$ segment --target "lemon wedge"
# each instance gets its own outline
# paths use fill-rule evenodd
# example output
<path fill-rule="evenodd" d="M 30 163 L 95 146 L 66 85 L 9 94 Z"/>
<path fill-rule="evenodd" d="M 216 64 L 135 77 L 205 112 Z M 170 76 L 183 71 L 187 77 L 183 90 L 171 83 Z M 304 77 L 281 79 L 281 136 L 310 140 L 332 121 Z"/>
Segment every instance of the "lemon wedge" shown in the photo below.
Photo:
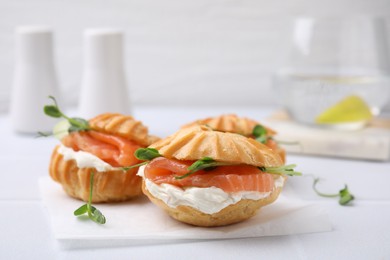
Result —
<path fill-rule="evenodd" d="M 316 117 L 315 122 L 319 124 L 325 124 L 346 123 L 364 121 L 371 119 L 373 116 L 371 112 L 369 107 L 363 99 L 356 95 L 352 95 L 343 99 L 333 106 L 329 108 L 322 113 Z"/>
<path fill-rule="evenodd" d="M 71 126 L 68 120 L 62 120 L 55 125 L 53 129 L 53 134 L 56 138 L 60 140 L 65 136 L 69 134 L 69 127 Z"/>

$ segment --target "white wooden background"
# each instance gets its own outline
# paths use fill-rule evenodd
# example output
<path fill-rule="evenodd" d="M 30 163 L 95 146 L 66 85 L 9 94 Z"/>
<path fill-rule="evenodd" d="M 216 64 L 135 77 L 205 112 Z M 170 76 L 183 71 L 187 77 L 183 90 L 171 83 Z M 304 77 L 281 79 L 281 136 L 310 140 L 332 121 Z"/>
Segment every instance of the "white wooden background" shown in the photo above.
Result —
<path fill-rule="evenodd" d="M 275 104 L 271 83 L 271 75 L 284 62 L 287 38 L 290 29 L 292 19 L 297 16 L 352 15 L 378 15 L 385 16 L 390 26 L 390 0 L 203 0 L 71 0 L 0 0 L 0 111 L 7 111 L 10 91 L 12 84 L 14 45 L 14 28 L 19 25 L 42 24 L 52 26 L 55 32 L 55 55 L 60 84 L 65 99 L 70 103 L 76 104 L 82 72 L 82 37 L 84 29 L 94 27 L 121 27 L 126 33 L 126 69 L 130 90 L 130 99 L 134 104 L 149 105 L 248 105 Z"/>

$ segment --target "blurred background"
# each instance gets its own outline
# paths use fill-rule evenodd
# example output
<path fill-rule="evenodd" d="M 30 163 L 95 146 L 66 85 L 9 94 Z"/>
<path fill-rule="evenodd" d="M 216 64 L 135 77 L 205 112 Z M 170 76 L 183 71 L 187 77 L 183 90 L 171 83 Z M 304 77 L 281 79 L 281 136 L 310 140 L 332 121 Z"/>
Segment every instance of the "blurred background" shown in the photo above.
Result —
<path fill-rule="evenodd" d="M 125 33 L 125 67 L 129 88 L 129 98 L 134 105 L 185 105 L 194 106 L 243 105 L 250 106 L 273 105 L 278 101 L 272 88 L 272 75 L 285 61 L 294 18 L 298 16 L 326 17 L 331 16 L 357 16 L 364 15 L 385 17 L 388 35 L 390 35 L 390 0 L 273 0 L 199 0 L 195 1 L 183 0 L 144 0 L 140 1 L 122 0 L 99 1 L 91 0 L 66 1 L 54 0 L 0 0 L 0 112 L 8 111 L 13 78 L 15 28 L 20 25 L 39 24 L 52 27 L 54 32 L 54 51 L 59 84 L 63 99 L 69 105 L 76 105 L 79 96 L 83 65 L 83 35 L 85 28 L 112 27 L 123 29 Z M 390 49 L 390 39 L 387 43 Z M 386 109 L 390 108 L 388 102 Z"/>

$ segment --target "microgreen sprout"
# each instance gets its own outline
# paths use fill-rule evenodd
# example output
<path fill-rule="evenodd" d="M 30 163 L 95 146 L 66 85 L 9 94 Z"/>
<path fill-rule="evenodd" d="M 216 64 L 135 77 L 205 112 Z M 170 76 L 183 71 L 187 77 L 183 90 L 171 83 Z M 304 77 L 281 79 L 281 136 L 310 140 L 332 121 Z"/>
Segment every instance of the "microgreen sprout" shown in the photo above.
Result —
<path fill-rule="evenodd" d="M 87 214 L 89 218 L 90 219 L 95 222 L 99 224 L 104 224 L 106 223 L 106 219 L 104 215 L 95 207 L 91 205 L 92 200 L 93 188 L 94 172 L 91 172 L 90 179 L 90 189 L 88 202 L 80 207 L 74 211 L 74 215 L 77 216 Z"/>
<path fill-rule="evenodd" d="M 120 168 L 124 171 L 128 171 L 127 170 L 145 165 L 150 161 L 155 158 L 163 156 L 155 149 L 153 148 L 140 148 L 135 151 L 134 155 L 137 159 L 141 160 L 145 161 L 144 162 L 137 164 L 129 166 L 122 167 Z"/>
<path fill-rule="evenodd" d="M 259 167 L 259 168 L 261 171 L 273 174 L 285 175 L 290 176 L 300 176 L 303 174 L 300 172 L 293 171 L 296 166 L 295 164 L 291 164 L 289 165 L 285 165 L 277 167 Z"/>
<path fill-rule="evenodd" d="M 175 179 L 182 179 L 187 177 L 196 172 L 200 170 L 204 170 L 207 171 L 215 169 L 215 167 L 220 166 L 229 165 L 233 165 L 230 163 L 222 162 L 218 162 L 213 159 L 209 157 L 204 157 L 201 159 L 196 161 L 191 165 L 187 168 L 189 172 L 185 174 L 180 176 L 176 176 Z"/>
<path fill-rule="evenodd" d="M 219 162 L 209 157 L 204 157 L 201 159 L 196 161 L 191 165 L 188 168 L 188 173 L 185 174 L 180 176 L 176 176 L 175 179 L 183 179 L 200 170 L 204 170 L 207 171 L 212 170 L 219 166 L 240 165 L 238 164 L 231 163 L 225 162 Z M 299 176 L 303 175 L 299 172 L 294 171 L 294 167 L 296 167 L 296 165 L 291 164 L 293 165 L 286 165 L 278 167 L 257 167 L 263 172 L 267 172 L 267 173 L 283 175 L 294 176 Z"/>
<path fill-rule="evenodd" d="M 274 140 L 277 144 L 288 145 L 300 145 L 300 142 L 296 141 L 283 141 L 274 139 L 272 136 L 267 135 L 267 129 L 264 127 L 260 125 L 256 125 L 253 129 L 252 134 L 255 138 L 255 140 L 263 144 L 266 144 L 268 140 Z"/>
<path fill-rule="evenodd" d="M 313 185 L 313 189 L 319 196 L 331 198 L 334 197 L 339 197 L 339 204 L 343 206 L 346 205 L 353 200 L 354 200 L 354 197 L 350 192 L 347 185 L 343 186 L 345 187 L 338 192 L 340 193 L 334 194 L 326 194 L 319 191 L 318 190 L 316 187 L 317 183 L 321 180 L 318 178 L 314 178 Z"/>
<path fill-rule="evenodd" d="M 55 118 L 62 118 L 66 119 L 69 123 L 70 125 L 67 132 L 82 131 L 90 130 L 89 124 L 87 120 L 81 118 L 75 117 L 69 117 L 62 112 L 59 108 L 56 100 L 53 96 L 49 96 L 49 98 L 53 101 L 54 105 L 48 105 L 44 106 L 44 113 L 48 116 Z M 47 136 L 51 135 L 51 134 L 39 132 L 38 134 L 41 136 Z"/>

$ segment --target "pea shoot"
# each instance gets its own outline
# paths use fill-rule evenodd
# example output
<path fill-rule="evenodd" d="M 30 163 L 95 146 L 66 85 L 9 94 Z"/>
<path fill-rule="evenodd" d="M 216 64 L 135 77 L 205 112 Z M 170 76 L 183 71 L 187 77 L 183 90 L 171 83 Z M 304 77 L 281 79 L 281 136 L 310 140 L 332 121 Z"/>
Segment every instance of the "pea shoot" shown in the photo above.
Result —
<path fill-rule="evenodd" d="M 196 172 L 200 170 L 210 171 L 214 169 L 218 166 L 231 165 L 231 163 L 218 162 L 213 159 L 210 157 L 203 157 L 202 159 L 195 161 L 192 165 L 188 167 L 189 172 L 185 174 L 180 176 L 176 176 L 175 179 L 182 179 L 187 177 Z"/>
<path fill-rule="evenodd" d="M 188 167 L 189 172 L 185 174 L 180 176 L 176 176 L 175 179 L 181 179 L 185 178 L 198 171 L 201 170 L 209 171 L 214 169 L 219 166 L 238 165 L 240 164 L 229 163 L 227 162 L 219 162 L 209 157 L 203 157 L 202 159 L 195 161 L 192 165 Z M 294 171 L 294 168 L 297 166 L 293 164 L 289 165 L 286 165 L 278 167 L 257 167 L 263 172 L 267 172 L 267 173 L 283 175 L 294 176 L 299 176 L 303 175 L 299 172 Z"/>
<path fill-rule="evenodd" d="M 88 218 L 95 222 L 99 224 L 104 224 L 106 223 L 106 219 L 104 215 L 95 207 L 91 205 L 92 200 L 93 188 L 94 172 L 92 171 L 90 175 L 90 189 L 88 202 L 80 207 L 74 211 L 74 215 L 76 216 L 80 216 L 86 214 L 87 214 Z"/>
<path fill-rule="evenodd" d="M 347 185 L 343 186 L 345 187 L 338 192 L 340 193 L 334 194 L 326 194 L 319 191 L 316 186 L 317 184 L 320 180 L 319 178 L 314 178 L 313 185 L 313 189 L 316 193 L 318 195 L 324 197 L 332 198 L 333 197 L 339 197 L 339 204 L 343 206 L 347 205 L 349 203 L 354 200 L 354 197 L 350 192 Z"/>
<path fill-rule="evenodd" d="M 141 160 L 145 161 L 144 162 L 137 164 L 129 166 L 122 167 L 120 168 L 124 171 L 128 171 L 127 170 L 145 165 L 150 161 L 155 158 L 163 156 L 155 149 L 153 148 L 140 148 L 135 151 L 134 155 L 137 159 Z"/>
<path fill-rule="evenodd" d="M 267 140 L 274 140 L 277 144 L 288 145 L 299 145 L 301 144 L 297 141 L 286 141 L 276 140 L 271 136 L 269 136 L 268 137 L 266 128 L 260 125 L 256 125 L 253 129 L 252 134 L 254 136 L 255 140 L 263 144 L 265 144 L 269 141 Z"/>
<path fill-rule="evenodd" d="M 49 96 L 49 100 L 50 99 L 53 101 L 54 105 L 48 105 L 44 106 L 43 110 L 46 115 L 50 117 L 57 118 L 63 118 L 68 121 L 69 125 L 70 126 L 66 129 L 68 133 L 78 131 L 86 131 L 90 130 L 90 127 L 88 121 L 84 119 L 76 117 L 69 117 L 63 113 L 60 109 L 56 100 L 53 96 Z M 53 135 L 53 133 L 38 132 L 39 136 L 41 136 L 45 137 Z"/>
<path fill-rule="evenodd" d="M 294 171 L 294 169 L 296 166 L 295 164 L 291 164 L 289 165 L 285 165 L 277 167 L 259 167 L 260 170 L 267 173 L 283 175 L 292 176 L 302 176 L 302 174 L 303 173 Z"/>

